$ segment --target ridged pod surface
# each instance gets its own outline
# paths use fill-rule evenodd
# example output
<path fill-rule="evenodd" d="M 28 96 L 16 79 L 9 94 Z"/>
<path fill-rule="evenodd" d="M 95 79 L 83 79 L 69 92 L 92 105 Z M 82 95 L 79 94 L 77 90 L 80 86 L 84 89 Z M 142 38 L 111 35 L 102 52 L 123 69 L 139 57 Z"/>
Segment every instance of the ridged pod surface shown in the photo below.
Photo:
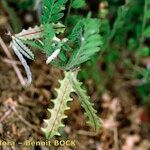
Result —
<path fill-rule="evenodd" d="M 46 136 L 46 138 L 51 138 L 56 135 L 60 136 L 59 129 L 62 127 L 64 127 L 64 123 L 63 125 L 62 120 L 68 117 L 65 115 L 65 111 L 69 109 L 70 109 L 67 104 L 70 101 L 72 101 L 72 97 L 71 99 L 70 94 L 72 92 L 74 92 L 74 90 L 70 81 L 69 82 L 69 77 L 71 74 L 71 72 L 65 72 L 65 76 L 63 80 L 59 81 L 60 85 L 60 86 L 57 90 L 56 88 L 57 95 L 56 99 L 52 100 L 54 107 L 52 109 L 48 109 L 51 115 L 49 119 L 44 120 L 46 126 L 43 128 L 42 129 Z"/>

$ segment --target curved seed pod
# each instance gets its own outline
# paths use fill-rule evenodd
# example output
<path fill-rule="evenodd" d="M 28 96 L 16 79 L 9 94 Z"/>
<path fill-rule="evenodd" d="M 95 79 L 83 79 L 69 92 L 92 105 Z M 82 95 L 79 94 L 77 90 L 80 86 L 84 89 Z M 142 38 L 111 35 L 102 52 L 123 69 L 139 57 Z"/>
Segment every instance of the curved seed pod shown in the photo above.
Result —
<path fill-rule="evenodd" d="M 33 28 L 29 27 L 29 29 L 25 30 L 24 28 L 20 33 L 16 34 L 15 33 L 15 37 L 21 40 L 33 40 L 38 39 L 43 37 L 43 32 L 44 30 L 43 25 L 39 25 L 41 26 L 36 26 Z M 65 29 L 65 26 L 64 25 L 60 23 L 55 23 L 57 24 L 52 23 L 52 26 L 55 31 L 56 34 L 63 33 L 64 33 Z"/>
<path fill-rule="evenodd" d="M 56 89 L 57 94 L 57 98 L 51 101 L 54 103 L 54 107 L 52 109 L 48 109 L 48 110 L 51 114 L 50 118 L 44 121 L 46 125 L 46 127 L 42 128 L 42 130 L 45 134 L 47 139 L 51 138 L 56 135 L 60 135 L 59 130 L 62 127 L 64 127 L 64 124 L 62 122 L 63 119 L 68 117 L 65 115 L 65 111 L 69 109 L 70 109 L 67 105 L 68 102 L 73 100 L 70 97 L 70 93 L 73 92 L 74 92 L 72 85 L 69 80 L 69 75 L 70 77 L 71 72 L 65 72 L 65 76 L 63 80 L 59 81 L 60 83 L 60 88 L 58 89 Z"/>
<path fill-rule="evenodd" d="M 31 84 L 32 80 L 32 75 L 29 67 L 26 61 L 20 52 L 20 50 L 21 52 L 20 47 L 19 48 L 15 40 L 13 40 L 11 46 L 12 44 L 12 47 L 15 53 L 21 62 L 26 72 L 28 80 L 27 79 L 27 84 Z"/>
<path fill-rule="evenodd" d="M 16 38 L 13 38 L 13 42 L 14 40 L 13 44 L 15 44 L 15 45 L 20 52 L 21 54 L 22 52 L 22 56 L 23 55 L 29 59 L 33 60 L 34 59 L 34 55 L 30 49 L 20 40 Z"/>
<path fill-rule="evenodd" d="M 24 28 L 20 33 L 16 34 L 15 33 L 15 37 L 20 39 L 21 40 L 31 40 L 38 39 L 42 37 L 43 37 L 43 27 L 41 26 L 36 26 L 33 28 L 30 27 L 29 29 L 25 30 Z"/>

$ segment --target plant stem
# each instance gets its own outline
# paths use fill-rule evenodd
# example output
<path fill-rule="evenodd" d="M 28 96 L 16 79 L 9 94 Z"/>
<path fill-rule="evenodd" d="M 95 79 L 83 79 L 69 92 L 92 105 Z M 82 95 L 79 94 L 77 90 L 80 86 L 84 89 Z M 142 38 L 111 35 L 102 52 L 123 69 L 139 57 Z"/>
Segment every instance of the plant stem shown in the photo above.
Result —
<path fill-rule="evenodd" d="M 67 25 L 69 16 L 71 12 L 72 0 L 70 0 L 69 7 L 68 5 L 68 10 L 65 20 L 65 25 Z"/>
<path fill-rule="evenodd" d="M 145 0 L 144 8 L 143 15 L 143 20 L 142 24 L 141 37 L 139 43 L 138 51 L 141 49 L 144 41 L 144 32 L 146 24 L 146 13 L 148 8 L 147 7 L 147 0 Z M 139 63 L 139 56 L 136 56 L 136 60 L 135 65 L 138 65 Z"/>
<path fill-rule="evenodd" d="M 145 0 L 144 8 L 143 21 L 142 25 L 141 38 L 139 48 L 141 48 L 144 41 L 144 31 L 146 24 L 146 19 L 147 5 L 147 0 Z"/>

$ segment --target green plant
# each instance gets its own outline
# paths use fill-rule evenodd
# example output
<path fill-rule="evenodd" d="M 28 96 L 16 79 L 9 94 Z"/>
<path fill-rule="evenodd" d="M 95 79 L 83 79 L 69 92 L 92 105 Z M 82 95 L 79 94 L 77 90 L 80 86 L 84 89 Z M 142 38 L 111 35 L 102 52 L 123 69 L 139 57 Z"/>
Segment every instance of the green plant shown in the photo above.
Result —
<path fill-rule="evenodd" d="M 146 39 L 149 39 L 150 37 L 150 6 L 150 1 L 146 0 L 144 2 L 143 17 L 141 33 L 140 43 L 137 52 L 137 65 L 139 62 L 139 58 L 142 58 L 150 56 L 150 50 L 149 46 L 145 43 Z M 141 80 L 142 84 L 140 84 L 137 88 L 137 92 L 138 90 L 139 95 L 142 99 L 142 103 L 146 104 L 146 105 L 150 106 L 150 75 L 150 65 L 149 62 L 146 66 L 146 68 L 142 67 L 141 66 L 138 72 L 137 70 L 137 75 L 140 80 Z"/>
<path fill-rule="evenodd" d="M 20 32 L 21 30 L 21 22 L 18 16 L 13 8 L 9 6 L 8 2 L 4 0 L 1 1 L 2 6 L 7 13 L 8 13 L 9 19 L 11 23 L 12 27 L 13 28 L 15 32 Z"/>
<path fill-rule="evenodd" d="M 100 8 L 98 14 L 101 19 L 101 23 L 100 32 L 103 37 L 104 46 L 102 48 L 102 52 L 100 56 L 96 56 L 92 59 L 93 61 L 85 63 L 84 70 L 80 74 L 82 79 L 85 80 L 88 78 L 92 78 L 98 85 L 101 85 L 100 92 L 104 89 L 105 90 L 110 90 L 105 86 L 109 83 L 110 79 L 116 79 L 114 74 L 118 73 L 118 68 L 122 69 L 123 79 L 128 71 L 128 76 L 129 80 L 135 80 L 139 81 L 141 85 L 135 84 L 135 90 L 139 92 L 136 94 L 140 97 L 141 101 L 145 102 L 150 100 L 149 95 L 150 91 L 149 84 L 149 80 L 143 78 L 147 75 L 149 71 L 149 64 L 143 64 L 141 60 L 144 60 L 145 58 L 149 58 L 150 54 L 149 42 L 150 36 L 149 32 L 150 30 L 150 12 L 149 10 L 150 6 L 150 2 L 147 0 L 143 0 L 139 1 L 135 0 L 128 0 L 124 2 L 112 0 L 105 0 L 100 2 L 100 7 L 102 4 L 102 8 Z M 100 64 L 96 65 L 99 59 L 104 68 L 103 72 L 99 72 Z M 90 73 L 88 68 L 92 68 Z M 93 72 L 97 72 L 94 75 Z M 146 82 L 141 82 L 143 80 Z"/>
<path fill-rule="evenodd" d="M 11 45 L 16 55 L 17 55 L 25 69 L 28 79 L 28 84 L 30 84 L 32 80 L 30 69 L 24 57 L 32 60 L 34 59 L 34 55 L 27 45 L 34 47 L 40 50 L 41 52 L 46 54 L 47 58 L 46 63 L 54 65 L 59 68 L 64 70 L 64 78 L 60 83 L 60 88 L 56 89 L 57 95 L 57 99 L 53 100 L 54 106 L 52 109 L 48 109 L 51 114 L 49 119 L 45 120 L 45 127 L 41 129 L 43 130 L 47 138 L 51 138 L 56 135 L 60 135 L 59 130 L 63 126 L 62 120 L 67 117 L 64 112 L 69 109 L 68 102 L 72 100 L 70 96 L 71 93 L 74 92 L 78 95 L 81 105 L 85 110 L 85 114 L 88 119 L 87 123 L 94 128 L 95 131 L 98 132 L 100 128 L 100 118 L 96 115 L 96 111 L 93 107 L 93 104 L 90 102 L 85 90 L 82 89 L 81 85 L 82 83 L 78 81 L 77 76 L 79 69 L 80 65 L 88 60 L 98 52 L 99 52 L 102 44 L 102 40 L 100 34 L 100 20 L 91 18 L 90 19 L 89 15 L 85 18 L 80 19 L 73 28 L 72 30 L 63 25 L 61 21 L 64 15 L 63 10 L 64 12 L 67 0 L 44 0 L 43 13 L 40 26 L 36 26 L 27 30 L 23 30 L 19 34 L 11 35 L 12 39 Z M 80 0 L 83 4 L 77 7 L 77 0 L 73 0 L 73 4 L 70 0 L 69 10 L 69 14 L 72 6 L 74 7 L 76 3 L 76 9 L 84 6 L 85 1 Z M 62 38 L 60 38 L 60 34 Z"/>

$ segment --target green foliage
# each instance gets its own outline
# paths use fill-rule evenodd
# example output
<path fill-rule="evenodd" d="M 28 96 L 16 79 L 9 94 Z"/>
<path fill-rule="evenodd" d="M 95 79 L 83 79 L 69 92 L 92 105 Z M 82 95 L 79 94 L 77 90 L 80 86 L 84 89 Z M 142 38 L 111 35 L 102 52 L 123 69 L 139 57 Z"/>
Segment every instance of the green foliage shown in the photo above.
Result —
<path fill-rule="evenodd" d="M 144 30 L 144 37 L 146 38 L 150 38 L 150 26 L 148 27 Z"/>
<path fill-rule="evenodd" d="M 78 9 L 84 7 L 85 7 L 86 3 L 85 0 L 73 0 L 72 5 L 73 8 Z"/>
<path fill-rule="evenodd" d="M 137 72 L 138 78 L 140 79 L 141 85 L 140 83 L 138 87 L 137 88 L 137 90 L 139 95 L 143 100 L 141 101 L 142 103 L 148 105 L 149 107 L 150 103 L 150 99 L 149 101 L 150 95 L 150 87 L 149 89 L 150 85 L 150 69 L 148 68 L 144 69 L 146 68 L 141 68 L 140 72 Z"/>
<path fill-rule="evenodd" d="M 140 79 L 137 72 L 137 68 L 142 72 L 139 74 L 143 76 L 147 73 L 142 71 L 144 67 L 148 71 L 149 64 L 143 64 L 143 60 L 149 58 L 150 54 L 149 40 L 150 38 L 149 28 L 150 24 L 150 0 L 143 0 L 139 1 L 135 0 L 129 0 L 124 3 L 119 1 L 106 0 L 108 1 L 106 7 L 101 8 L 98 13 L 101 18 L 100 34 L 101 34 L 103 38 L 104 46 L 102 47 L 102 51 L 101 56 L 94 56 L 90 64 L 88 61 L 81 72 L 80 76 L 82 80 L 86 80 L 91 77 L 98 85 L 101 85 L 102 92 L 103 90 L 109 82 L 110 80 L 115 78 L 115 73 L 120 66 L 123 72 L 126 72 L 126 70 L 133 70 L 129 74 L 129 78 L 141 82 L 141 77 Z M 147 79 L 144 84 L 142 81 L 142 85 L 136 85 L 136 89 L 140 89 L 139 95 L 143 101 L 150 99 L 148 94 L 150 91 L 146 91 L 149 89 L 147 85 L 150 85 Z M 100 60 L 100 65 L 104 66 L 104 71 L 100 74 L 99 68 L 99 64 L 96 63 Z M 104 11 L 107 12 L 107 16 L 102 14 Z M 106 1 L 101 1 L 105 6 Z M 96 79 L 95 74 L 99 74 Z M 136 74 L 137 76 L 132 77 L 133 74 Z"/>
<path fill-rule="evenodd" d="M 9 16 L 10 21 L 14 30 L 14 32 L 20 32 L 21 30 L 21 22 L 18 16 L 13 8 L 9 6 L 9 5 L 6 0 L 2 0 L 1 2 L 3 7 L 8 14 Z"/>
<path fill-rule="evenodd" d="M 44 30 L 44 34 L 43 32 L 44 36 L 43 44 L 44 48 L 43 46 L 45 52 L 48 54 L 48 53 L 52 53 L 52 40 L 55 35 L 55 32 L 52 26 L 53 25 L 48 24 L 44 24 L 44 28 L 43 26 Z"/>
<path fill-rule="evenodd" d="M 148 47 L 144 47 L 140 49 L 139 52 L 139 56 L 144 57 L 149 56 L 150 54 L 150 48 Z"/>
<path fill-rule="evenodd" d="M 80 48 L 75 49 L 70 59 L 69 60 L 67 66 L 66 64 L 66 69 L 70 69 L 79 65 L 82 63 L 83 63 L 88 60 L 95 54 L 99 51 L 100 51 L 100 46 L 102 45 L 102 41 L 100 36 L 99 33 L 99 29 L 100 25 L 99 20 L 93 19 L 85 19 L 84 21 L 83 19 L 84 25 L 83 33 L 81 31 L 80 35 L 81 34 L 80 38 L 81 44 Z M 77 35 L 77 32 L 75 30 L 77 29 L 78 25 L 80 29 L 80 26 L 77 23 L 77 26 L 73 31 L 72 35 Z M 76 40 L 75 36 L 72 36 L 74 41 L 74 37 Z"/>
<path fill-rule="evenodd" d="M 76 42 L 79 43 L 80 41 L 80 36 L 81 36 L 84 24 L 83 20 L 80 20 L 80 22 L 79 20 L 73 29 L 70 35 L 69 34 L 69 38 L 72 42 Z"/>
<path fill-rule="evenodd" d="M 33 3 L 34 5 L 35 0 L 6 0 L 8 1 L 17 7 L 17 9 L 24 11 L 29 10 L 31 10 L 33 7 Z M 37 1 L 38 0 L 36 0 L 36 1 Z"/>
<path fill-rule="evenodd" d="M 64 14 L 62 11 L 65 7 L 67 0 L 44 0 L 43 14 L 42 19 L 42 24 L 33 28 L 29 28 L 28 30 L 23 30 L 19 33 L 12 36 L 12 47 L 14 51 L 19 58 L 26 71 L 28 79 L 29 84 L 32 80 L 30 69 L 25 60 L 23 56 L 24 56 L 32 60 L 34 56 L 30 49 L 26 45 L 26 44 L 36 48 L 45 53 L 47 58 L 46 63 L 54 65 L 64 70 L 65 74 L 64 79 L 60 83 L 60 88 L 56 89 L 57 95 L 56 99 L 52 101 L 54 105 L 53 109 L 48 109 L 51 115 L 49 119 L 45 120 L 46 125 L 42 129 L 46 135 L 47 138 L 51 138 L 56 135 L 60 135 L 59 130 L 63 126 L 62 120 L 68 116 L 65 115 L 65 111 L 70 108 L 67 106 L 69 101 L 71 101 L 70 95 L 73 91 L 78 95 L 80 103 L 85 110 L 85 114 L 88 119 L 87 123 L 97 132 L 99 131 L 100 127 L 100 118 L 96 115 L 96 111 L 93 107 L 93 104 L 89 100 L 89 96 L 87 96 L 86 91 L 81 88 L 81 83 L 77 79 L 77 71 L 75 71 L 78 66 L 79 68 L 81 64 L 87 61 L 98 52 L 99 52 L 102 44 L 102 40 L 100 34 L 100 21 L 97 19 L 93 19 L 89 17 L 85 18 L 78 21 L 71 31 L 67 27 L 67 35 L 65 32 L 65 26 L 59 22 Z M 82 6 L 84 1 L 73 1 L 73 5 L 76 5 L 77 2 L 81 2 Z M 75 7 L 79 8 L 79 4 Z"/>
<path fill-rule="evenodd" d="M 42 23 L 53 23 L 51 22 L 55 23 L 59 21 L 57 20 L 60 20 L 64 15 L 64 13 L 62 12 L 65 8 L 65 2 L 66 4 L 67 0 L 57 0 L 59 1 L 53 0 L 44 0 L 44 10 L 42 18 L 41 17 Z"/>
<path fill-rule="evenodd" d="M 45 53 L 45 49 L 43 47 L 43 43 L 42 43 L 38 41 L 22 40 L 24 41 L 21 41 L 25 44 L 30 46 L 41 51 L 43 53 Z"/>
<path fill-rule="evenodd" d="M 60 88 L 56 90 L 57 94 L 56 100 L 52 100 L 54 107 L 48 111 L 51 113 L 50 118 L 45 121 L 46 125 L 42 130 L 45 132 L 47 138 L 50 138 L 56 135 L 60 135 L 59 131 L 62 126 L 63 128 L 63 119 L 66 118 L 65 111 L 69 109 L 68 102 L 72 100 L 70 97 L 70 93 L 74 92 L 78 95 L 81 106 L 85 109 L 85 114 L 88 119 L 87 123 L 97 131 L 100 129 L 100 118 L 96 115 L 96 111 L 93 107 L 93 105 L 90 101 L 85 90 L 81 86 L 81 82 L 77 80 L 77 72 L 75 71 L 77 67 L 81 67 L 82 64 L 86 62 L 84 70 L 82 70 L 80 75 L 82 79 L 92 78 L 96 81 L 97 85 L 103 86 L 100 90 L 104 90 L 104 85 L 112 79 L 114 78 L 115 72 L 118 68 L 121 69 L 122 74 L 126 73 L 126 70 L 129 70 L 129 78 L 138 81 L 136 88 L 140 97 L 146 104 L 150 104 L 149 98 L 150 96 L 150 73 L 149 64 L 143 64 L 140 60 L 150 57 L 149 37 L 150 39 L 150 0 L 144 0 L 139 1 L 135 0 L 128 0 L 124 2 L 108 0 L 108 4 L 106 1 L 101 1 L 107 7 L 103 7 L 97 12 L 90 16 L 99 16 L 101 19 L 94 19 L 89 16 L 85 18 L 86 14 L 86 10 L 81 16 L 82 8 L 86 5 L 85 0 L 69 0 L 70 4 L 65 0 L 43 0 L 43 12 L 41 18 L 41 25 L 21 31 L 19 34 L 15 34 L 12 40 L 12 47 L 22 63 L 27 73 L 28 82 L 31 82 L 31 74 L 30 69 L 24 58 L 34 59 L 34 55 L 26 45 L 36 48 L 46 55 L 46 63 L 51 64 L 65 71 L 65 77 L 60 83 Z M 10 20 L 14 21 L 13 11 L 6 5 L 8 3 L 3 0 L 4 6 L 9 15 Z M 68 9 L 67 14 L 65 18 L 66 20 L 64 24 L 60 23 L 64 15 L 63 9 L 64 11 L 67 4 Z M 100 58 L 103 70 L 104 68 L 103 74 L 99 75 L 99 69 L 97 63 Z M 17 26 L 12 21 L 13 28 L 17 31 Z M 97 53 L 101 50 L 102 50 L 101 58 Z M 72 7 L 74 11 L 70 11 Z M 135 74 L 134 78 L 131 74 Z M 89 62 L 90 58 L 93 60 Z"/>

